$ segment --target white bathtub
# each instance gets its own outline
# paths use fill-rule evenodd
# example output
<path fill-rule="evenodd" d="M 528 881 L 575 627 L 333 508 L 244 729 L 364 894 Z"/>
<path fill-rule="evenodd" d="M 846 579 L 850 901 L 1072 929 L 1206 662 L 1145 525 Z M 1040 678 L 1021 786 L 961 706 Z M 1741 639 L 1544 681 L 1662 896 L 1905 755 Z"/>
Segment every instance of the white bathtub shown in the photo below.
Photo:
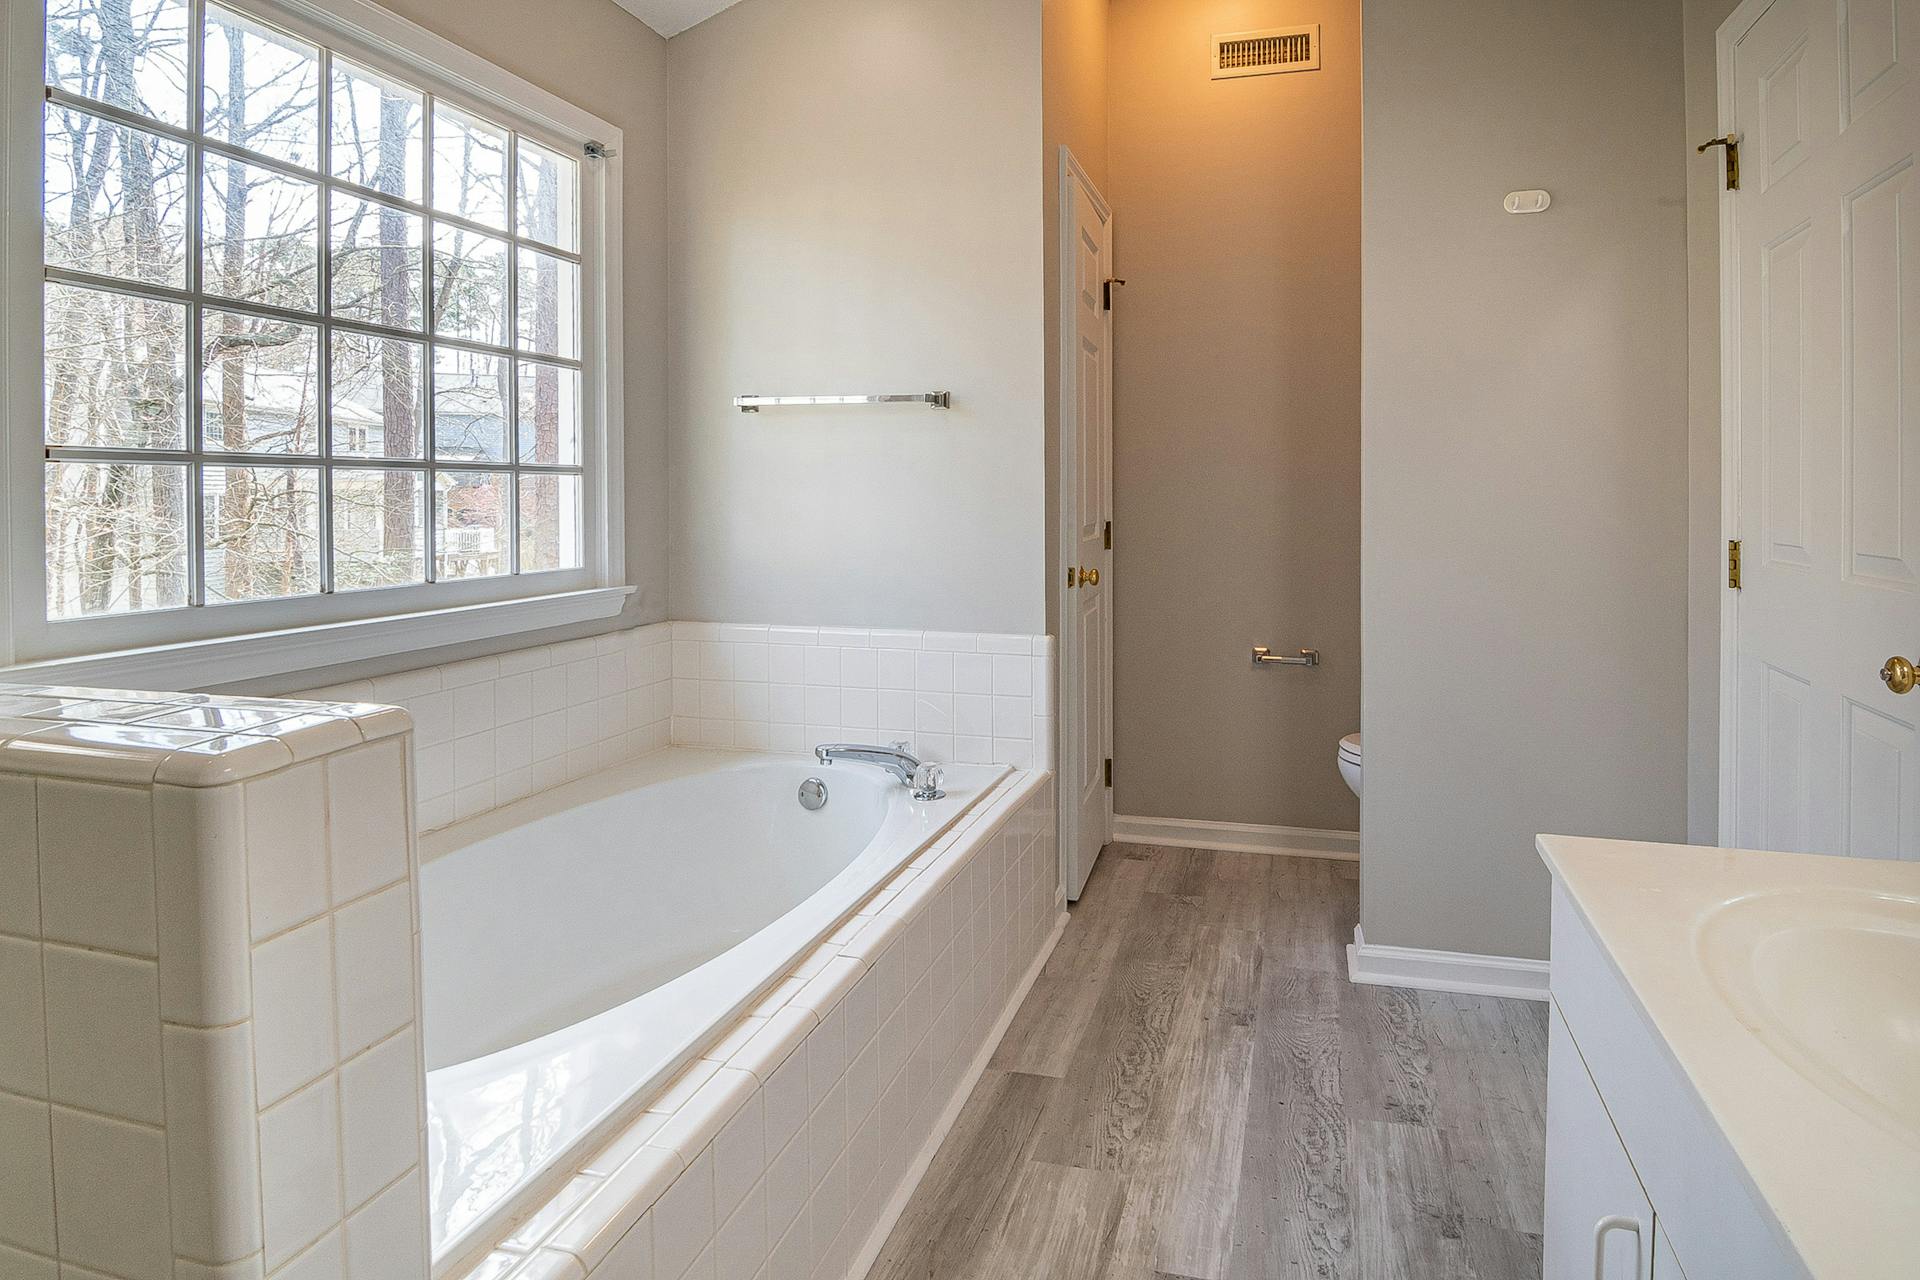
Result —
<path fill-rule="evenodd" d="M 1008 770 L 997 766 L 949 766 L 943 800 L 923 803 L 878 769 L 843 762 L 827 769 L 806 758 L 675 748 L 421 837 L 421 914 L 432 1242 L 436 1261 L 460 1257 L 553 1190 L 552 1175 L 589 1150 L 755 1001 L 886 878 L 944 831 Z M 828 784 L 828 804 L 815 812 L 798 804 L 798 786 L 812 776 Z"/>

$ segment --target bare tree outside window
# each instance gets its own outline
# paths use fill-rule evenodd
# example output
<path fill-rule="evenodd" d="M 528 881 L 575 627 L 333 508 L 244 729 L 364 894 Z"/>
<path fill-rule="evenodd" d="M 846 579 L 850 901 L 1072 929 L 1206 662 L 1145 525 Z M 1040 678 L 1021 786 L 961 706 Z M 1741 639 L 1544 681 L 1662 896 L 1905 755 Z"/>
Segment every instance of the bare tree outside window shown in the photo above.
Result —
<path fill-rule="evenodd" d="M 579 163 L 548 146 L 246 14 L 188 0 L 47 0 L 43 191 L 47 614 L 62 619 L 577 568 L 584 564 Z"/>

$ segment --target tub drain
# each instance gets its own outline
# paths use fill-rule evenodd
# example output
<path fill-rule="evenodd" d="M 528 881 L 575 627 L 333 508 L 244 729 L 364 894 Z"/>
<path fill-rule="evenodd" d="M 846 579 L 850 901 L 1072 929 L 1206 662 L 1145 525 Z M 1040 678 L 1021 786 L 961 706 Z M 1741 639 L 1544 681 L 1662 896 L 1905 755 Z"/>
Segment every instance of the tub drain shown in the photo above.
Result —
<path fill-rule="evenodd" d="M 815 811 L 824 807 L 828 799 L 828 791 L 823 781 L 816 777 L 811 777 L 802 782 L 798 791 L 798 800 L 803 808 L 810 811 Z"/>

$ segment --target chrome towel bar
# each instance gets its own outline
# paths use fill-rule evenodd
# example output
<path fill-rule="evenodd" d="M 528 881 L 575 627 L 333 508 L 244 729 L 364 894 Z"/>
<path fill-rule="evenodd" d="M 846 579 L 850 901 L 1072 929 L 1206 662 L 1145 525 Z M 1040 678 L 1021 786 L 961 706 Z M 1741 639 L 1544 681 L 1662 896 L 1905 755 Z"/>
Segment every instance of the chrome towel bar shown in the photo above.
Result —
<path fill-rule="evenodd" d="M 1255 646 L 1252 650 L 1252 664 L 1255 668 L 1268 664 L 1307 666 L 1317 666 L 1320 660 L 1318 651 L 1314 649 L 1301 649 L 1297 651 L 1298 656 L 1282 656 L 1273 654 L 1267 646 Z"/>
<path fill-rule="evenodd" d="M 752 395 L 735 396 L 732 403 L 743 412 L 756 412 L 764 407 L 787 406 L 821 406 L 900 403 L 921 404 L 938 409 L 950 408 L 950 393 L 945 391 L 905 394 L 768 396 Z"/>

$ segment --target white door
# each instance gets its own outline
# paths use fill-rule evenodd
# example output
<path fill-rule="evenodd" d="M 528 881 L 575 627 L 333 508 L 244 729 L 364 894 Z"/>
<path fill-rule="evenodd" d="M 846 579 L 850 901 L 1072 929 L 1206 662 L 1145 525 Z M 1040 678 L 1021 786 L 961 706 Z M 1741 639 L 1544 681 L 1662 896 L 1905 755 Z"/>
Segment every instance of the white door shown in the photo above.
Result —
<path fill-rule="evenodd" d="M 1542 1280 L 1644 1280 L 1652 1271 L 1654 1210 L 1557 1006 L 1550 1003 L 1547 1121 Z"/>
<path fill-rule="evenodd" d="M 1062 148 L 1061 361 L 1061 547 L 1069 562 L 1060 570 L 1062 723 L 1060 738 L 1063 880 L 1068 898 L 1077 900 L 1100 852 L 1111 836 L 1112 808 L 1107 774 L 1111 737 L 1111 559 L 1108 542 L 1111 507 L 1111 316 L 1108 294 L 1112 248 L 1112 213 L 1079 166 Z"/>
<path fill-rule="evenodd" d="M 1722 126 L 1739 139 L 1739 189 L 1722 194 L 1728 537 L 1740 540 L 1743 587 L 1727 593 L 1723 666 L 1722 844 L 1885 857 L 1920 858 L 1920 695 L 1898 697 L 1878 675 L 1891 655 L 1920 659 L 1920 172 L 1913 161 L 1920 144 L 1920 0 L 1749 0 L 1720 31 Z"/>

